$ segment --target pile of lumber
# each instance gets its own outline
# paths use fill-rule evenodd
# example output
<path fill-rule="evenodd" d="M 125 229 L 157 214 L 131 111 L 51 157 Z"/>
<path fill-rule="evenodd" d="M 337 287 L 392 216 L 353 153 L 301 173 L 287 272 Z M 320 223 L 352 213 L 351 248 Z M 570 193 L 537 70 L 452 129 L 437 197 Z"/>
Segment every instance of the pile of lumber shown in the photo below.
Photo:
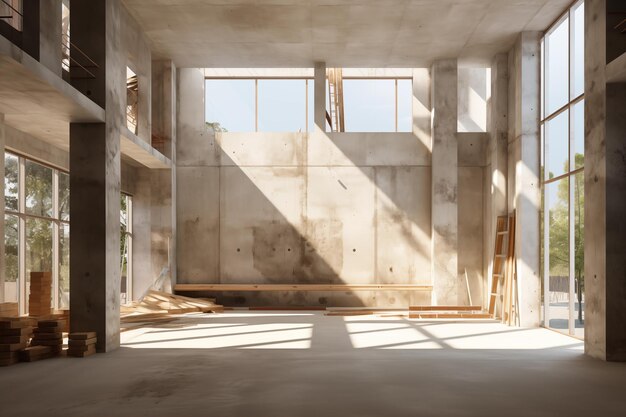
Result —
<path fill-rule="evenodd" d="M 61 353 L 63 346 L 63 333 L 62 331 L 65 326 L 64 320 L 56 319 L 51 320 L 38 320 L 38 327 L 34 329 L 34 334 L 31 343 L 31 347 L 38 346 L 46 346 L 50 352 L 51 356 L 57 356 Z M 41 348 L 39 351 L 43 351 Z"/>
<path fill-rule="evenodd" d="M 28 305 L 29 309 L 29 315 L 34 317 L 48 315 L 52 313 L 51 304 L 52 273 L 48 272 L 30 272 L 30 286 L 29 301 Z"/>
<path fill-rule="evenodd" d="M 0 317 L 16 317 L 19 315 L 18 310 L 18 303 L 16 302 L 7 302 L 3 303 L 0 303 Z"/>
<path fill-rule="evenodd" d="M 23 362 L 32 362 L 50 358 L 54 357 L 58 355 L 51 346 L 44 346 L 38 345 L 36 346 L 30 346 L 19 352 L 19 360 Z"/>
<path fill-rule="evenodd" d="M 223 312 L 223 306 L 215 304 L 212 300 L 199 299 L 170 294 L 165 292 L 150 290 L 140 302 L 136 302 L 128 306 L 123 306 L 121 309 L 122 318 L 139 316 L 146 317 L 151 316 L 156 317 L 160 315 L 175 314 L 182 314 L 196 312 Z"/>
<path fill-rule="evenodd" d="M 409 318 L 422 319 L 488 319 L 493 317 L 490 314 L 482 312 L 482 306 L 409 306 Z"/>
<path fill-rule="evenodd" d="M 77 357 L 86 357 L 96 353 L 96 343 L 97 341 L 96 332 L 79 332 L 75 333 L 70 333 L 68 343 L 68 350 L 67 352 L 68 356 Z"/>
<path fill-rule="evenodd" d="M 8 318 L 6 319 L 0 319 L 0 366 L 7 366 L 17 363 L 20 359 L 20 352 L 27 348 L 29 339 L 32 332 L 31 321 L 17 318 Z"/>

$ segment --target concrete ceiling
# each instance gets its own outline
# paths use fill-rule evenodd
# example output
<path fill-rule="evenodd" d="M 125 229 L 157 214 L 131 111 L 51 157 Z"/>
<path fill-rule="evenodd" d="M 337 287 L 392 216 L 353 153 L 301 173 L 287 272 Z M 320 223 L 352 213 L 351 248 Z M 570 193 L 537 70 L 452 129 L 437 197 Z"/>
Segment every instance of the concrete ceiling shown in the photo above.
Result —
<path fill-rule="evenodd" d="M 414 67 L 429 66 L 434 59 L 458 57 L 465 63 L 486 63 L 495 53 L 508 51 L 520 30 L 543 31 L 571 4 L 573 0 L 122 0 L 151 40 L 154 58 L 172 58 L 179 67 L 312 67 L 315 61 L 325 61 L 328 66 L 347 67 Z"/>

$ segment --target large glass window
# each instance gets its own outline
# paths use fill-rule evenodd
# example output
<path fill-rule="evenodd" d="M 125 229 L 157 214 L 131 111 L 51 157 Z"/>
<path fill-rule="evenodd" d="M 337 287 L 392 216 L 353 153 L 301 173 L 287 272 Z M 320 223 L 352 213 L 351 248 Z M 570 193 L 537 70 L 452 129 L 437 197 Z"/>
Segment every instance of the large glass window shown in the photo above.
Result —
<path fill-rule="evenodd" d="M 364 132 L 412 132 L 412 101 L 413 97 L 412 82 L 411 78 L 379 78 L 338 76 L 333 74 L 342 73 L 337 69 L 333 69 L 328 78 L 326 90 L 327 131 Z"/>
<path fill-rule="evenodd" d="M 544 298 L 544 321 L 546 326 L 581 338 L 584 332 L 584 127 L 584 4 L 582 0 L 572 6 L 546 33 L 542 41 L 542 143 L 543 237 L 542 246 Z"/>
<path fill-rule="evenodd" d="M 121 304 L 128 304 L 132 299 L 132 240 L 133 236 L 132 231 L 132 196 L 122 193 L 120 203 L 120 225 L 121 229 L 120 238 L 120 255 L 121 263 L 120 267 L 121 275 L 121 284 L 120 288 Z"/>
<path fill-rule="evenodd" d="M 312 130 L 313 122 L 313 79 L 275 79 L 271 78 L 231 79 L 207 78 L 205 84 L 205 114 L 207 126 L 216 131 L 245 132 L 306 132 Z"/>
<path fill-rule="evenodd" d="M 53 279 L 52 309 L 69 308 L 69 174 L 28 159 L 9 153 L 5 154 L 5 277 L 4 287 L 5 301 L 18 302 L 20 314 L 28 313 L 28 301 L 30 272 L 51 272 Z"/>

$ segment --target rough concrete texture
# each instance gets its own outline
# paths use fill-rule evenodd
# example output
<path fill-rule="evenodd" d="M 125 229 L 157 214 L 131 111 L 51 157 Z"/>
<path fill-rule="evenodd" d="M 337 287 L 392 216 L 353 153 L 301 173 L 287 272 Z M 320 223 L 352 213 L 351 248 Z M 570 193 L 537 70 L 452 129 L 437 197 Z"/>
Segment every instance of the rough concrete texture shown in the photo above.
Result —
<path fill-rule="evenodd" d="M 609 364 L 583 357 L 581 341 L 544 329 L 511 328 L 494 322 L 464 323 L 364 317 L 328 317 L 318 313 L 252 312 L 233 312 L 219 315 L 187 315 L 173 322 L 123 333 L 122 347 L 114 352 L 82 359 L 60 358 L 11 366 L 0 372 L 0 399 L 4 416 L 139 416 L 196 416 L 205 412 L 225 416 L 408 416 L 497 416 L 504 412 L 513 417 L 535 415 L 584 417 L 593 413 L 608 417 L 622 416 L 626 403 L 622 392 L 626 381 L 626 367 L 622 364 Z"/>
<path fill-rule="evenodd" d="M 523 30 L 544 30 L 571 4 L 571 0 L 528 0 L 522 1 L 476 0 L 469 1 L 447 0 L 410 1 L 404 0 L 368 0 L 364 1 L 328 0 L 264 0 L 210 1 L 184 0 L 155 2 L 151 0 L 124 0 L 149 38 L 156 57 L 173 59 L 179 67 L 310 67 L 314 61 L 323 61 L 334 67 L 430 67 L 435 60 L 456 57 L 473 63 L 480 62 L 488 65 L 494 54 L 508 50 L 514 43 L 516 34 Z"/>
<path fill-rule="evenodd" d="M 214 133 L 204 129 L 203 98 L 203 78 L 201 70 L 183 69 L 179 73 L 178 164 L 178 282 L 299 283 L 430 283 L 430 152 L 426 144 L 429 128 L 421 131 L 421 138 L 409 133 L 325 133 L 317 129 L 315 133 Z M 257 303 L 303 303 L 336 305 L 346 300 L 353 305 L 405 305 L 411 302 L 427 301 L 428 294 L 395 294 L 391 296 L 361 293 L 348 295 L 328 294 L 228 294 L 232 299 L 255 298 Z M 419 126 L 425 116 L 419 113 L 414 119 Z"/>
<path fill-rule="evenodd" d="M 516 247 L 519 302 L 519 319 L 522 326 L 539 326 L 541 322 L 540 242 L 540 213 L 541 205 L 539 176 L 540 168 L 540 143 L 539 124 L 540 102 L 540 32 L 521 32 L 509 58 L 509 126 L 507 198 L 509 211 L 515 210 L 516 218 Z"/>
<path fill-rule="evenodd" d="M 626 361 L 626 331 L 624 327 L 624 301 L 626 297 L 624 290 L 624 273 L 626 266 L 623 254 L 624 198 L 626 186 L 624 182 L 625 168 L 623 156 L 625 152 L 623 139 L 626 128 L 623 102 L 626 96 L 626 85 L 622 83 L 606 83 L 607 43 L 607 9 L 606 0 L 591 0 L 585 3 L 585 26 L 586 30 L 585 61 L 585 201 L 594 203 L 585 205 L 585 350 L 590 355 L 601 359 Z"/>
<path fill-rule="evenodd" d="M 490 72 L 492 68 L 486 67 L 460 67 L 458 70 L 458 132 L 487 132 L 487 111 L 491 93 Z"/>
<path fill-rule="evenodd" d="M 491 97 L 488 103 L 487 122 L 489 134 L 487 158 L 487 166 L 485 174 L 485 190 L 484 223 L 485 231 L 484 254 L 487 276 L 492 278 L 495 244 L 494 240 L 497 217 L 508 214 L 507 199 L 508 153 L 508 92 L 509 86 L 508 59 L 507 54 L 499 54 L 494 57 L 491 66 Z M 484 297 L 488 297 L 491 287 L 491 283 L 489 278 Z"/>
<path fill-rule="evenodd" d="M 458 305 L 458 151 L 456 134 L 458 109 L 457 90 L 457 60 L 437 61 L 433 66 L 432 75 L 432 104 L 433 108 L 432 127 L 432 253 L 433 304 L 441 305 Z"/>

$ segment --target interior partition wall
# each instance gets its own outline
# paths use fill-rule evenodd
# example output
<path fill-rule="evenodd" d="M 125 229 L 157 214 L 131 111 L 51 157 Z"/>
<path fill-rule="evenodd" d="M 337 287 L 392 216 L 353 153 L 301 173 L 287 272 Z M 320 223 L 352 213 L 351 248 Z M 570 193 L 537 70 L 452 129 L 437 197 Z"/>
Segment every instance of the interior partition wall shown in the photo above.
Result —
<path fill-rule="evenodd" d="M 547 31 L 542 40 L 542 102 L 541 123 L 542 145 L 542 242 L 544 326 L 581 338 L 584 333 L 584 2 L 580 0 L 573 4 Z"/>

